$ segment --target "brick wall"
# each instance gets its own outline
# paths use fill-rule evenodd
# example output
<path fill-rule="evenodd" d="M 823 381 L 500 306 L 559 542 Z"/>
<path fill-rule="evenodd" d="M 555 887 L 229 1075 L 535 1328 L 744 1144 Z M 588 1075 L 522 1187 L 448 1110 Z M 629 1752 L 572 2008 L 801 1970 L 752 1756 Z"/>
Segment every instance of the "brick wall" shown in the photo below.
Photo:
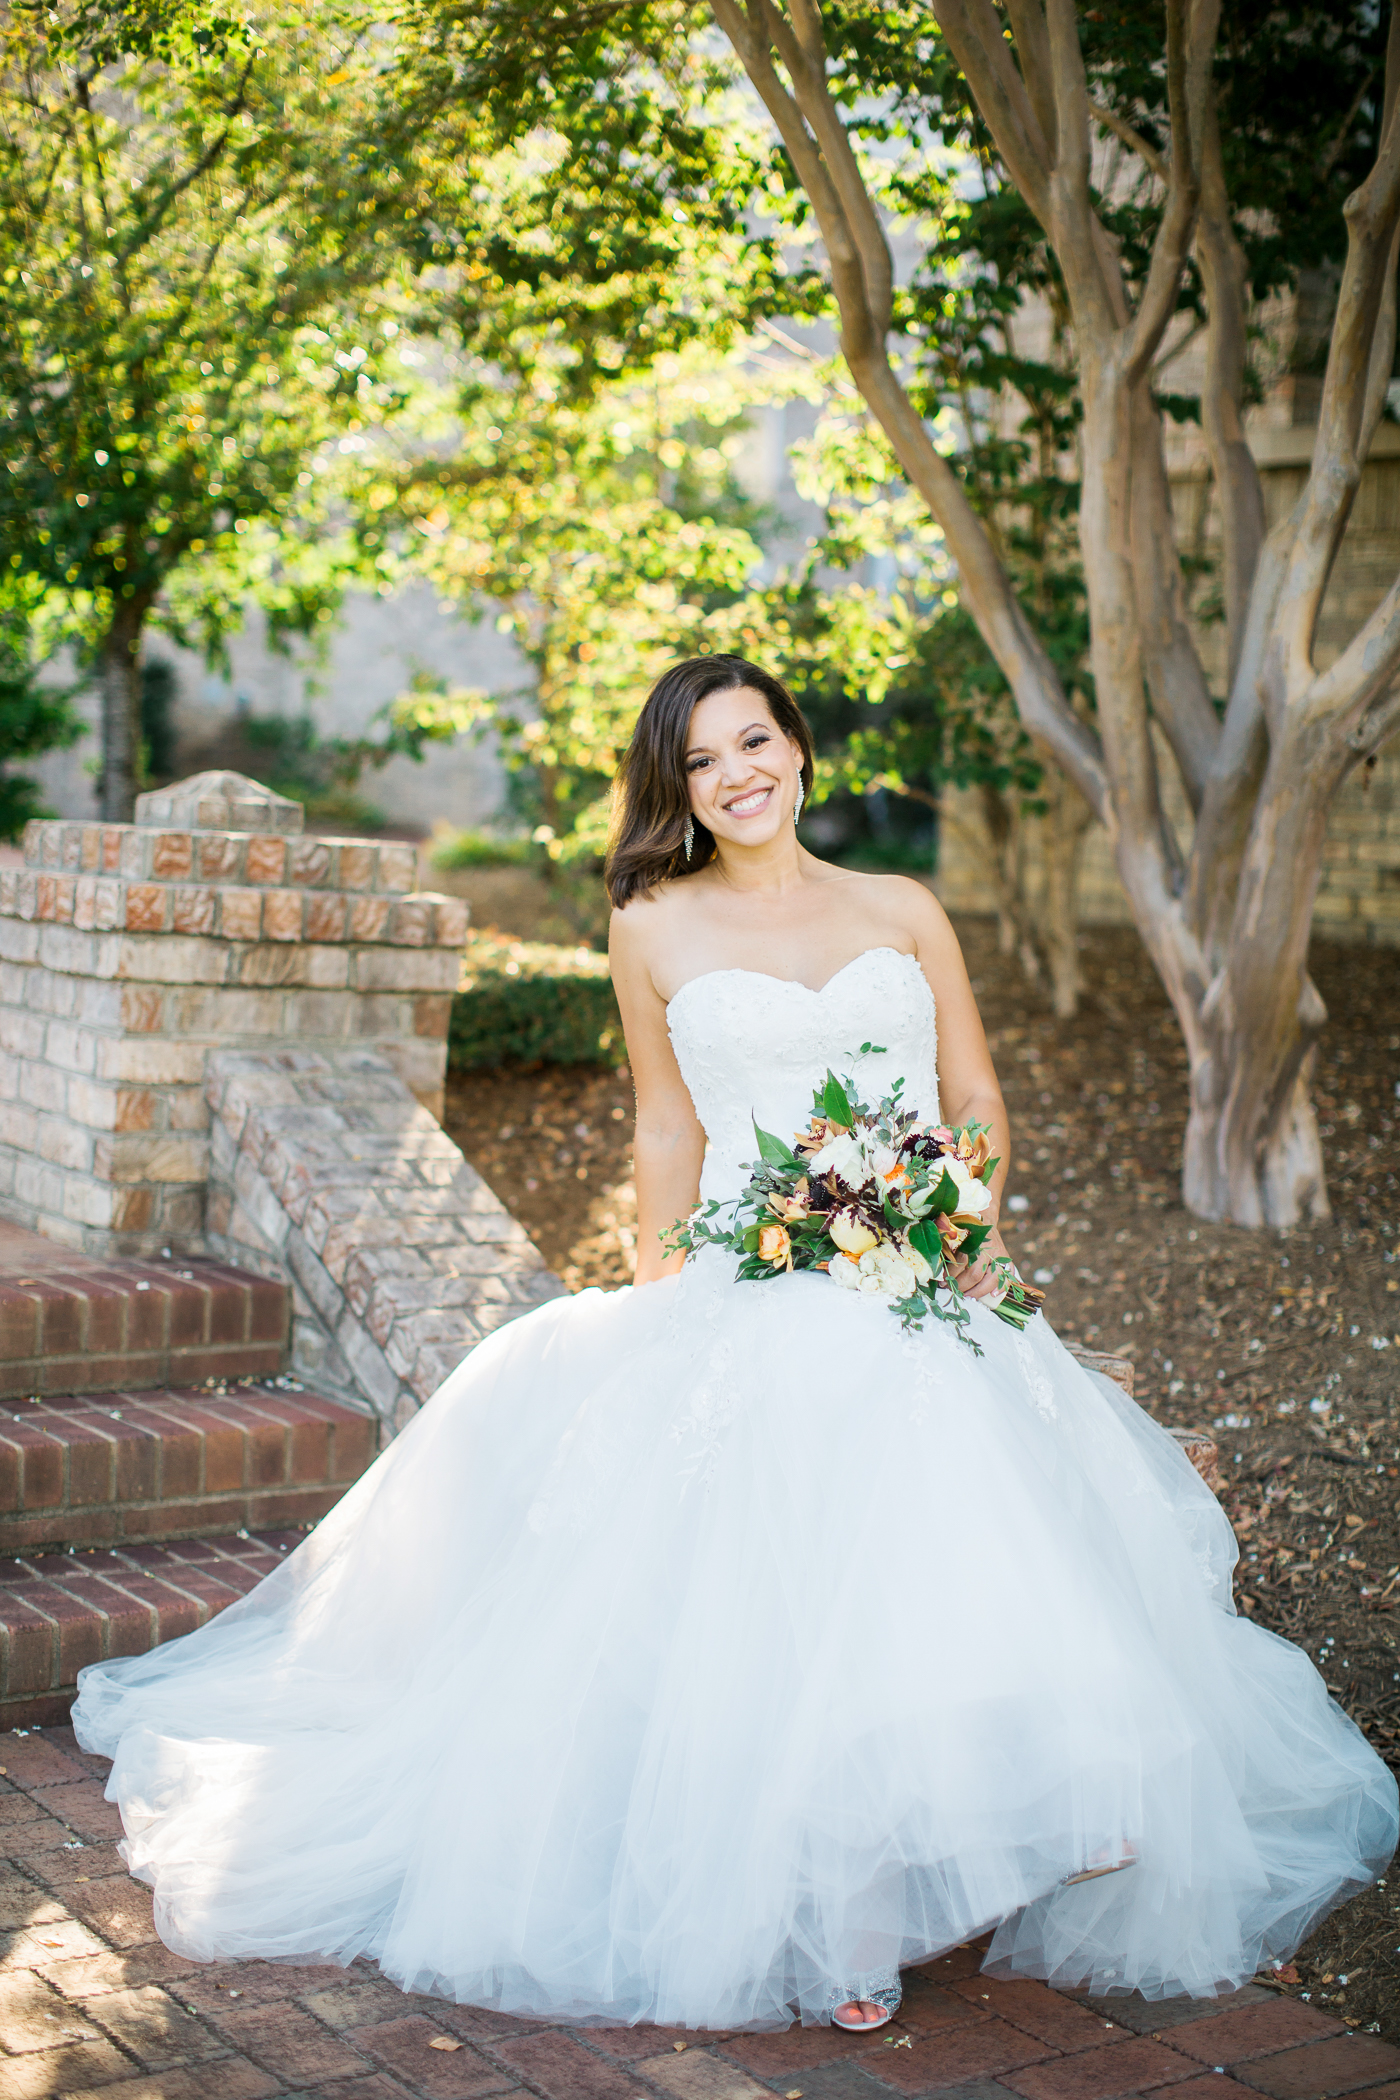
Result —
<path fill-rule="evenodd" d="M 416 855 L 411 845 L 290 836 L 302 813 L 249 782 L 252 829 L 36 821 L 25 831 L 23 867 L 0 870 L 0 1214 L 93 1254 L 199 1251 L 210 1150 L 204 1068 L 214 1046 L 373 1044 L 420 1103 L 440 1111 L 451 996 L 457 983 L 468 912 L 463 901 L 415 891 Z M 230 812 L 234 804 L 186 797 L 185 815 Z"/>
<path fill-rule="evenodd" d="M 208 1236 L 211 1250 L 245 1267 L 292 1278 L 292 1366 L 315 1385 L 371 1407 L 389 1434 L 406 1421 L 485 1334 L 564 1290 L 526 1234 L 381 1054 L 363 1049 L 322 1053 L 288 1046 L 274 1052 L 215 1052 L 208 1060 L 206 1087 L 213 1120 Z"/>
<path fill-rule="evenodd" d="M 1354 773 L 1336 798 L 1329 828 L 1314 922 L 1319 933 L 1344 941 L 1400 945 L 1400 741 L 1391 741 L 1371 773 Z M 1319 665 L 1330 664 L 1400 573 L 1400 430 L 1383 429 L 1367 466 L 1322 610 L 1316 647 Z M 950 910 L 988 910 L 986 883 L 981 871 L 985 835 L 975 793 L 948 789 L 944 802 L 955 821 L 944 826 L 935 890 Z M 1256 439 L 1270 525 L 1288 509 L 1302 490 L 1313 432 L 1306 429 L 1259 433 Z M 1081 916 L 1086 924 L 1127 922 L 1129 913 L 1103 829 L 1096 825 L 1086 834 L 1081 866 Z M 1219 548 L 1209 479 L 1203 470 L 1178 472 L 1173 483 L 1182 542 L 1213 556 Z M 1191 819 L 1174 764 L 1159 739 L 1159 769 L 1166 807 L 1181 840 L 1190 841 Z M 1208 675 L 1217 693 L 1224 688 L 1224 629 L 1210 624 L 1198 632 Z M 1041 862 L 1032 830 L 1026 846 L 1028 886 L 1034 898 L 1041 884 Z"/>

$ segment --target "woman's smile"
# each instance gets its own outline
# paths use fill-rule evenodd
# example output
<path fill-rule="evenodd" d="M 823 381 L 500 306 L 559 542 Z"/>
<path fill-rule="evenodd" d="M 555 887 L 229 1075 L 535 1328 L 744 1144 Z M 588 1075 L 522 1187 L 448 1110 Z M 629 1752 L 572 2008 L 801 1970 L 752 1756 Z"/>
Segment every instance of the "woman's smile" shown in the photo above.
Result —
<path fill-rule="evenodd" d="M 756 814 L 766 807 L 774 792 L 774 784 L 764 787 L 747 790 L 744 795 L 723 805 L 727 815 L 743 818 Z"/>

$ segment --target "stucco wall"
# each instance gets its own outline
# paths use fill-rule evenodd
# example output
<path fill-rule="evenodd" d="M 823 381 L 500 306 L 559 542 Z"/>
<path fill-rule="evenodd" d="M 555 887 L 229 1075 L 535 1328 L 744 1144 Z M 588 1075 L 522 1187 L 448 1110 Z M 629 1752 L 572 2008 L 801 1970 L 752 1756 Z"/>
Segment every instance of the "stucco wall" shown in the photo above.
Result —
<path fill-rule="evenodd" d="M 176 674 L 176 777 L 224 761 L 216 740 L 241 711 L 296 718 L 309 710 L 322 736 L 370 734 L 374 715 L 407 687 L 416 671 L 425 670 L 459 685 L 503 691 L 531 684 L 529 665 L 489 619 L 475 626 L 441 610 L 433 590 L 422 584 L 385 598 L 361 592 L 348 597 L 322 660 L 305 649 L 287 657 L 268 648 L 263 620 L 257 612 L 231 643 L 231 674 L 226 678 L 208 668 L 197 653 L 178 649 L 158 633 L 149 638 L 146 655 L 171 662 Z M 499 759 L 489 743 L 462 738 L 434 749 L 422 766 L 400 758 L 364 778 L 360 792 L 394 824 L 429 831 L 439 819 L 459 825 L 478 824 L 500 807 L 504 778 Z M 96 815 L 92 766 L 100 749 L 94 732 L 73 747 L 21 768 L 40 781 L 51 811 L 65 818 L 89 819 Z M 97 697 L 89 692 L 79 701 L 81 713 L 96 727 Z M 55 675 L 72 677 L 72 667 L 59 664 Z"/>

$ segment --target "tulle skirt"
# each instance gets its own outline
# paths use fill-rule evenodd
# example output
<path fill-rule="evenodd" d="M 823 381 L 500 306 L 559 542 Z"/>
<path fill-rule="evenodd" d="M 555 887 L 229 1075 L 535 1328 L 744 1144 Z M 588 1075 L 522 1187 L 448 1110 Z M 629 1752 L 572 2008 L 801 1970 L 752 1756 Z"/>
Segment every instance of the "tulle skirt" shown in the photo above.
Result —
<path fill-rule="evenodd" d="M 660 1285 L 553 1301 L 484 1342 L 304 1544 L 260 1588 L 199 1631 L 145 1656 L 89 1667 L 73 1719 L 84 1747 L 109 1755 L 131 1871 L 153 1885 L 160 1935 L 186 1957 L 347 1961 L 369 1954 L 403 1987 L 546 2019 L 747 2028 L 826 2018 L 834 1996 L 995 1926 L 988 1970 L 1150 1995 L 1219 1993 L 1292 1950 L 1323 1914 L 1382 1869 L 1397 1841 L 1396 1785 L 1298 1649 L 1233 1614 L 1231 1529 L 1174 1442 L 1111 1384 L 1079 1367 L 1039 1316 L 1022 1336 L 974 1307 L 979 1358 L 942 1326 L 907 1336 L 887 1309 L 806 1275 L 738 1285 L 724 1256 L 709 1252 Z M 1128 1844 L 1137 1866 L 1069 1887 L 1067 1874 Z"/>

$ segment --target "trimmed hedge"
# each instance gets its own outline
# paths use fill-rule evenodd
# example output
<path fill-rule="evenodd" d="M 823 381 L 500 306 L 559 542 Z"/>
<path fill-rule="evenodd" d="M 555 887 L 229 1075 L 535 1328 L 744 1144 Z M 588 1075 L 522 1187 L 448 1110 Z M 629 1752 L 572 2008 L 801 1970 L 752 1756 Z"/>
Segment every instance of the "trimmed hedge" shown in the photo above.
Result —
<path fill-rule="evenodd" d="M 429 856 L 433 866 L 447 870 L 456 870 L 507 866 L 548 865 L 546 855 L 528 838 L 515 837 L 503 839 L 482 832 L 465 829 L 439 837 L 431 846 Z"/>
<path fill-rule="evenodd" d="M 453 1000 L 447 1062 L 454 1069 L 476 1069 L 510 1061 L 570 1063 L 625 1062 L 625 1045 L 606 955 L 585 949 L 478 937 L 467 941 L 461 987 Z"/>

